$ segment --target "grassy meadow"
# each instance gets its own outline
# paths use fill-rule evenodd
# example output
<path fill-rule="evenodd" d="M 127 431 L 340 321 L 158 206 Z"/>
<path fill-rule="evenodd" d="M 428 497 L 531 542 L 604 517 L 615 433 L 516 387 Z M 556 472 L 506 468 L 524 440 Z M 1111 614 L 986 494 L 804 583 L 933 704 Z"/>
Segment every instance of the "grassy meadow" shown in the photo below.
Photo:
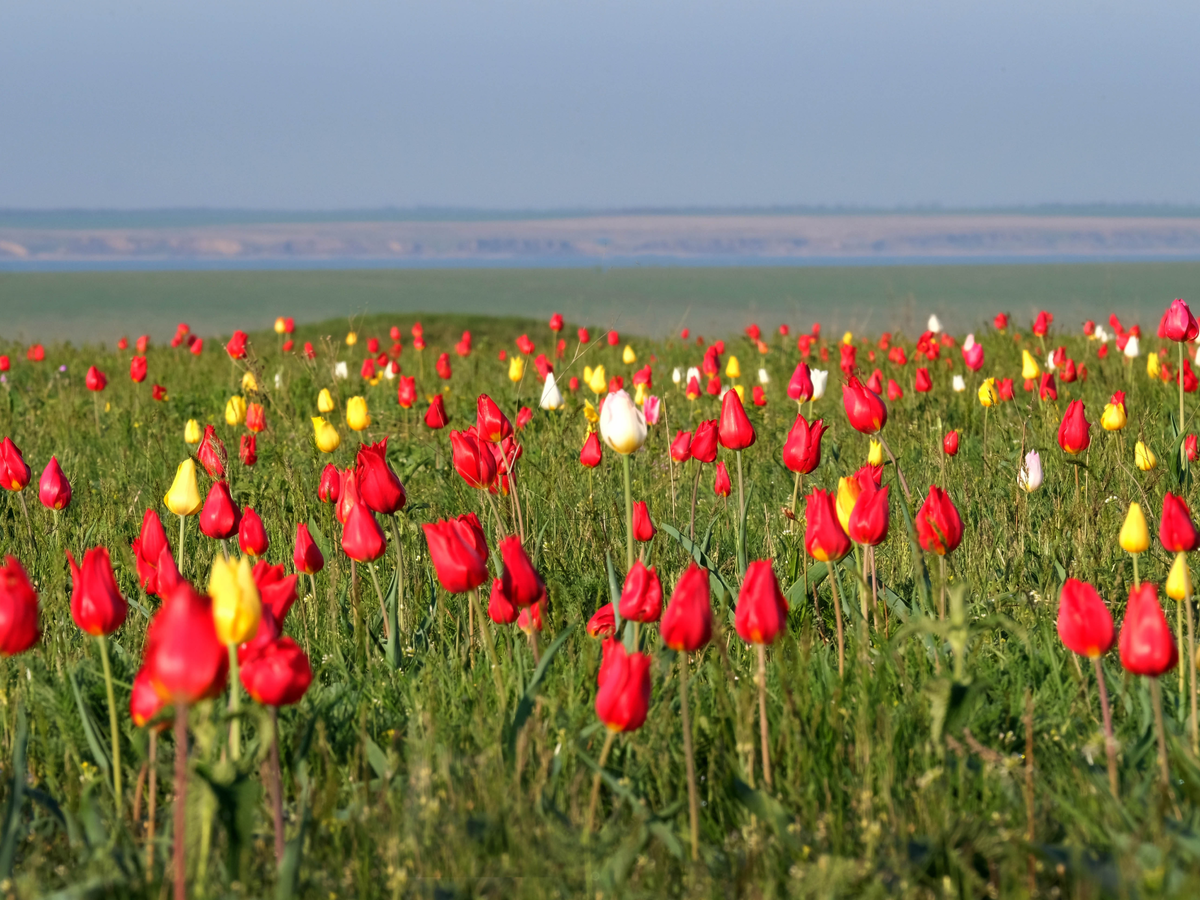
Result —
<path fill-rule="evenodd" d="M 309 522 L 327 562 L 288 617 L 287 631 L 310 654 L 315 680 L 302 702 L 279 713 L 288 851 L 278 867 L 261 771 L 271 733 L 261 709 L 246 716 L 247 753 L 237 766 L 225 755 L 224 697 L 194 707 L 186 839 L 191 897 L 907 897 L 1200 897 L 1200 766 L 1189 728 L 1189 692 L 1176 670 L 1161 678 L 1172 782 L 1161 792 L 1147 681 L 1124 674 L 1114 651 L 1103 660 L 1119 747 L 1119 797 L 1110 794 L 1093 669 L 1063 647 L 1054 629 L 1060 586 L 1069 575 L 1095 584 L 1119 625 L 1134 573 L 1116 538 L 1130 501 L 1142 502 L 1153 527 L 1167 489 L 1197 503 L 1196 483 L 1173 459 L 1177 387 L 1147 377 L 1144 353 L 1166 345 L 1148 336 L 1133 366 L 1082 336 L 1079 320 L 1061 314 L 1046 346 L 1062 346 L 1089 374 L 1044 403 L 1021 389 L 1021 348 L 1039 347 L 1024 310 L 1048 298 L 1083 305 L 1099 321 L 1148 297 L 1140 323 L 1149 336 L 1178 281 L 1200 275 L 1200 266 L 1179 266 L 1137 285 L 1137 267 L 1012 267 L 985 277 L 950 267 L 938 295 L 971 322 L 1008 308 L 1019 331 L 975 330 L 987 356 L 979 376 L 965 370 L 957 345 L 929 365 L 934 391 L 913 391 L 914 368 L 867 357 L 885 329 L 910 353 L 930 303 L 918 270 L 859 269 L 853 278 L 878 300 L 855 338 L 864 375 L 877 368 L 904 387 L 883 432 L 914 495 L 909 509 L 890 461 L 891 535 L 877 550 L 879 606 L 863 620 L 853 553 L 834 568 L 846 623 L 846 674 L 839 678 L 831 586 L 825 564 L 806 561 L 800 529 L 786 514 L 795 485 L 779 454 L 797 411 L 785 388 L 799 357 L 794 335 L 819 317 L 825 327 L 809 363 L 831 371 L 828 394 L 803 410 L 827 423 L 822 462 L 803 485 L 831 488 L 866 462 L 869 439 L 851 428 L 842 409 L 836 323 L 854 314 L 835 269 L 722 271 L 225 273 L 0 276 L 0 292 L 29 316 L 112 305 L 132 342 L 150 305 L 237 308 L 237 325 L 250 331 L 250 357 L 233 365 L 213 333 L 199 357 L 152 340 L 145 384 L 129 381 L 130 350 L 61 344 L 44 329 L 45 361 L 27 361 L 24 342 L 0 346 L 13 360 L 0 391 L 0 435 L 14 438 L 34 472 L 24 494 L 33 541 L 17 494 L 0 499 L 0 551 L 18 556 L 40 591 L 44 637 L 30 652 L 0 661 L 0 868 L 7 897 L 166 897 L 171 881 L 173 740 L 158 739 L 156 838 L 147 842 L 146 733 L 128 719 L 128 697 L 156 602 L 140 589 L 130 547 L 148 507 L 159 510 L 174 550 L 178 532 L 161 499 L 185 457 L 184 422 L 213 423 L 229 450 L 233 498 L 261 514 L 271 543 L 266 559 L 288 566 L 297 522 Z M 714 572 L 715 639 L 691 658 L 691 709 L 701 806 L 699 860 L 691 861 L 676 657 L 649 625 L 640 638 L 652 661 L 652 703 L 644 726 L 617 739 L 605 766 L 595 833 L 585 841 L 583 823 L 605 731 L 593 708 L 601 649 L 583 626 L 621 580 L 626 548 L 622 465 L 610 450 L 594 471 L 580 467 L 588 390 L 568 394 L 565 381 L 597 363 L 626 378 L 649 361 L 664 415 L 632 462 L 632 490 L 661 528 L 644 553 L 663 578 L 664 603 L 693 554 Z M 702 361 L 694 339 L 634 337 L 575 349 L 574 327 L 608 325 L 599 311 L 623 298 L 627 331 L 673 333 L 677 310 L 733 296 L 748 312 L 722 311 L 727 359 L 737 356 L 747 397 L 765 368 L 767 405 L 745 404 L 758 438 L 745 453 L 748 559 L 770 559 L 790 607 L 787 629 L 767 652 L 767 704 L 773 784 L 762 781 L 755 651 L 736 636 L 738 497 L 715 497 L 711 464 L 700 473 L 695 545 L 674 538 L 664 525 L 687 535 L 696 462 L 673 466 L 667 448 L 675 432 L 719 415 L 715 396 L 688 401 L 670 373 Z M 485 391 L 509 414 L 530 405 L 517 481 L 527 547 L 549 590 L 539 665 L 517 626 L 496 626 L 503 699 L 469 627 L 466 601 L 439 588 L 419 524 L 475 510 L 492 544 L 515 527 L 506 502 L 498 515 L 450 466 L 449 429 L 467 428 Z M 400 531 L 404 568 L 403 654 L 394 669 L 382 649 L 383 617 L 368 579 L 352 580 L 332 508 L 316 497 L 322 467 L 351 465 L 360 440 L 387 437 L 389 459 L 409 493 Z M 118 814 L 108 773 L 109 720 L 97 644 L 72 623 L 64 549 L 109 547 L 130 616 L 111 641 L 127 799 Z M 533 365 L 515 385 L 497 354 L 523 333 L 548 352 L 551 338 L 542 309 L 567 313 L 567 356 L 555 363 L 567 406 L 542 412 Z M 966 536 L 945 569 L 911 542 L 905 521 L 934 483 L 946 488 L 962 515 Z M 1068 400 L 1082 399 L 1093 424 L 1113 390 L 1127 390 L 1128 428 L 1110 434 L 1094 423 L 1089 453 L 1068 459 L 1054 438 Z M 235 461 L 239 435 L 222 414 L 247 369 L 256 374 L 267 419 L 253 468 Z M 400 409 L 395 380 L 368 384 L 358 375 L 370 336 L 389 348 L 389 327 L 402 329 L 402 373 L 417 376 L 417 407 Z M 281 351 L 273 317 L 356 306 L 364 297 L 351 348 L 346 317 L 299 325 L 295 344 L 314 343 L 316 361 Z M 37 503 L 37 478 L 53 453 L 75 488 L 71 506 L 57 516 Z M 318 453 L 310 423 L 322 387 L 334 393 L 340 449 Z M 219 546 L 188 523 L 184 576 L 203 586 Z M 1017 397 L 985 412 L 975 396 L 981 376 L 1014 377 Z M 1017 463 L 1030 448 L 1041 451 L 1046 484 L 1030 495 L 1017 488 Z M 429 314 L 468 295 L 478 311 L 539 313 L 537 320 Z M 365 396 L 374 422 L 360 435 L 346 429 L 343 412 L 350 395 Z M 1140 577 L 1162 583 L 1172 559 L 1156 542 L 1140 559 Z M 427 395 L 444 392 L 450 427 L 435 433 L 422 424 Z M 412 312 L 379 313 L 389 307 L 422 311 L 426 351 L 412 350 Z M 96 397 L 83 384 L 90 364 L 108 373 L 109 387 Z M 1133 467 L 1139 437 L 1159 456 L 1153 471 Z M 739 332 L 752 317 L 763 326 L 766 355 Z M 447 382 L 434 375 L 434 359 L 447 350 L 454 373 Z M 391 546 L 380 561 L 380 582 L 392 582 L 396 556 Z M 940 453 L 948 429 L 962 434 L 957 457 Z M 452 348 L 468 327 L 475 347 L 464 360 Z M 1162 597 L 1173 629 L 1183 610 Z"/>

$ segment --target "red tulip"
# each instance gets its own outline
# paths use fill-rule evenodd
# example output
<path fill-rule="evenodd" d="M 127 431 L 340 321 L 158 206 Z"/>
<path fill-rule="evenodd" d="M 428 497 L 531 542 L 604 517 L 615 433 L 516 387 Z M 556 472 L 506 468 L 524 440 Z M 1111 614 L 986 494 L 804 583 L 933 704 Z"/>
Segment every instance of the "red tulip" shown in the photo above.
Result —
<path fill-rule="evenodd" d="M 856 356 L 857 350 L 856 346 L 843 344 L 840 348 L 840 367 L 847 378 L 853 377 L 853 374 L 856 368 Z"/>
<path fill-rule="evenodd" d="M 687 431 L 678 431 L 670 447 L 670 454 L 673 460 L 678 463 L 683 463 L 689 460 L 692 456 L 691 449 L 692 433 Z"/>
<path fill-rule="evenodd" d="M 676 651 L 693 652 L 706 645 L 711 638 L 713 619 L 709 583 L 709 572 L 692 561 L 678 582 L 663 616 L 660 627 L 664 643 Z"/>
<path fill-rule="evenodd" d="M 358 562 L 370 562 L 382 556 L 386 549 L 386 539 L 372 511 L 363 503 L 356 503 L 351 509 L 343 530 L 342 547 L 347 556 Z"/>
<path fill-rule="evenodd" d="M 265 411 L 263 405 L 259 403 L 250 403 L 247 407 L 245 419 L 245 425 L 248 430 L 255 434 L 259 433 L 265 429 Z"/>
<path fill-rule="evenodd" d="M 594 638 L 606 638 L 615 634 L 615 618 L 613 604 L 610 602 L 600 607 L 589 620 L 586 626 L 587 635 Z"/>
<path fill-rule="evenodd" d="M 492 398 L 486 394 L 482 394 L 478 397 L 477 406 L 477 424 L 476 428 L 478 437 L 482 442 L 497 443 L 512 435 L 513 430 L 510 422 Z"/>
<path fill-rule="evenodd" d="M 731 492 L 731 483 L 729 475 L 724 462 L 717 462 L 714 485 L 714 491 L 717 496 L 726 497 L 730 496 Z"/>
<path fill-rule="evenodd" d="M 335 515 L 339 523 L 344 526 L 347 522 L 351 511 L 360 501 L 354 469 L 348 468 L 340 474 L 340 482 L 339 497 L 335 509 Z"/>
<path fill-rule="evenodd" d="M 1187 303 L 1181 299 L 1175 299 L 1164 314 L 1161 337 L 1178 342 L 1187 342 L 1194 341 L 1200 333 L 1200 326 L 1191 312 Z"/>
<path fill-rule="evenodd" d="M 920 393 L 928 392 L 932 390 L 932 382 L 927 368 L 917 368 L 915 378 L 915 390 Z"/>
<path fill-rule="evenodd" d="M 716 460 L 717 449 L 718 429 L 717 420 L 706 420 L 699 423 L 691 441 L 690 448 L 692 457 L 703 463 L 711 463 Z"/>
<path fill-rule="evenodd" d="M 812 399 L 814 389 L 811 380 L 809 368 L 802 360 L 797 365 L 789 382 L 787 392 L 789 398 L 801 402 L 806 402 Z"/>
<path fill-rule="evenodd" d="M 601 667 L 603 677 L 599 679 L 599 688 L 595 703 L 595 710 L 601 721 L 613 732 L 625 732 L 637 730 L 644 723 L 648 709 L 651 689 L 649 673 L 651 659 L 640 652 L 627 654 L 625 648 L 613 637 L 604 642 L 604 661 Z"/>
<path fill-rule="evenodd" d="M 190 346 L 189 351 L 192 355 L 197 356 L 201 355 L 203 347 L 203 339 L 197 338 Z M 311 345 L 306 344 L 306 350 L 311 351 Z M 311 354 L 309 358 L 314 358 L 316 354 Z"/>
<path fill-rule="evenodd" d="M 801 474 L 809 474 L 819 466 L 821 459 L 821 440 L 825 427 L 822 419 L 817 419 L 810 425 L 801 413 L 797 417 L 787 437 L 782 452 L 783 463 L 790 471 Z"/>
<path fill-rule="evenodd" d="M 755 406 L 760 407 L 765 406 L 768 400 L 762 387 L 758 385 L 755 385 L 752 390 L 752 401 Z"/>
<path fill-rule="evenodd" d="M 1159 603 L 1156 584 L 1144 581 L 1140 587 L 1131 589 L 1118 641 L 1119 655 L 1123 667 L 1131 673 L 1157 677 L 1174 668 L 1178 661 L 1178 651 L 1169 625 Z"/>
<path fill-rule="evenodd" d="M 849 538 L 856 543 L 867 546 L 876 546 L 886 539 L 889 527 L 889 500 L 887 487 L 879 488 L 871 475 L 859 479 L 861 490 L 849 517 L 847 530 Z"/>
<path fill-rule="evenodd" d="M 243 465 L 247 467 L 253 467 L 257 462 L 257 456 L 256 435 L 251 434 L 249 435 L 241 435 L 239 446 L 239 457 Z"/>
<path fill-rule="evenodd" d="M 130 716 L 136 727 L 143 727 L 159 713 L 165 705 L 154 689 L 148 668 L 143 666 L 136 675 L 132 685 L 130 701 Z"/>
<path fill-rule="evenodd" d="M 9 555 L 0 570 L 0 655 L 7 657 L 19 654 L 33 646 L 40 637 L 38 596 L 21 565 L 13 556 Z"/>
<path fill-rule="evenodd" d="M 488 614 L 491 619 L 498 624 L 511 624 L 517 620 L 520 611 L 506 592 L 502 578 L 494 578 L 488 604 Z"/>
<path fill-rule="evenodd" d="M 45 353 L 43 345 L 39 343 L 30 346 L 27 352 L 27 358 L 31 361 L 43 361 L 45 357 Z"/>
<path fill-rule="evenodd" d="M 994 327 L 998 330 L 1003 332 L 1007 328 L 1009 319 L 1007 314 L 1003 313 L 998 313 L 993 320 Z"/>
<path fill-rule="evenodd" d="M 470 526 L 454 518 L 445 521 L 423 524 L 423 528 L 434 568 L 443 587 L 450 593 L 463 593 L 473 590 L 486 581 L 488 576 L 486 556 L 480 556 L 470 534 L 464 535 L 465 530 L 469 532 Z"/>
<path fill-rule="evenodd" d="M 846 413 L 852 427 L 857 431 L 870 434 L 879 432 L 887 422 L 887 410 L 881 398 L 861 385 L 856 377 L 851 376 L 848 383 L 843 386 L 843 402 Z"/>
<path fill-rule="evenodd" d="M 41 476 L 39 483 L 39 499 L 45 507 L 55 510 L 62 510 L 69 506 L 72 495 L 71 485 L 62 470 L 55 456 L 52 456 Z"/>
<path fill-rule="evenodd" d="M 213 482 L 199 517 L 200 532 L 211 538 L 219 540 L 227 539 L 237 533 L 241 517 L 241 511 L 231 496 L 226 481 L 221 480 Z"/>
<path fill-rule="evenodd" d="M 516 422 L 516 426 L 518 430 L 523 429 L 532 419 L 534 414 L 531 408 L 526 406 L 519 409 Z"/>
<path fill-rule="evenodd" d="M 645 542 L 652 540 L 657 530 L 652 521 L 645 501 L 636 501 L 633 505 L 633 535 L 636 541 Z"/>
<path fill-rule="evenodd" d="M 141 586 L 149 595 L 160 596 L 158 565 L 161 554 L 165 552 L 170 556 L 170 551 L 165 532 L 156 511 L 148 508 L 145 513 L 139 536 L 133 540 L 132 547 Z"/>
<path fill-rule="evenodd" d="M 1114 627 L 1111 615 L 1092 585 L 1070 577 L 1064 584 L 1060 594 L 1060 603 L 1057 621 L 1057 631 L 1064 645 L 1073 652 L 1091 658 L 1098 658 L 1110 649 L 1114 640 Z"/>
<path fill-rule="evenodd" d="M 840 560 L 850 549 L 850 541 L 841 526 L 836 512 L 834 494 L 817 488 L 806 498 L 804 543 L 806 550 L 811 557 L 819 561 L 827 562 Z"/>
<path fill-rule="evenodd" d="M 881 370 L 875 369 L 865 385 L 867 389 L 878 395 L 882 395 L 884 390 Z"/>
<path fill-rule="evenodd" d="M 80 629 L 93 636 L 107 636 L 116 631 L 125 620 L 127 613 L 127 604 L 115 582 L 108 551 L 101 546 L 85 550 L 82 567 L 78 566 L 70 550 L 66 552 L 72 575 L 73 588 L 70 603 L 72 618 Z"/>
<path fill-rule="evenodd" d="M 340 494 L 341 474 L 334 464 L 328 463 L 323 470 L 318 488 L 318 498 L 323 502 L 329 502 L 336 503 Z"/>
<path fill-rule="evenodd" d="M 1043 310 L 1038 315 L 1033 326 L 1032 330 L 1035 335 L 1042 336 L 1047 334 L 1049 327 L 1053 320 L 1053 315 Z"/>
<path fill-rule="evenodd" d="M 11 363 L 10 358 L 6 355 L 0 355 L 0 373 L 6 372 L 10 370 Z"/>
<path fill-rule="evenodd" d="M 169 594 L 152 620 L 147 632 L 144 656 L 152 685 L 160 698 L 175 703 L 192 704 L 200 700 L 217 696 L 224 690 L 227 681 L 229 660 L 228 652 L 217 636 L 213 620 L 211 599 L 195 592 L 190 584 L 180 581 Z"/>
<path fill-rule="evenodd" d="M 240 359 L 245 357 L 246 353 L 246 348 L 247 336 L 242 330 L 236 330 L 225 347 L 226 351 L 232 359 Z"/>
<path fill-rule="evenodd" d="M 273 565 L 264 560 L 258 560 L 253 567 L 252 574 L 261 598 L 263 609 L 269 611 L 274 622 L 281 626 L 297 597 L 298 574 L 286 574 L 283 564 Z"/>
<path fill-rule="evenodd" d="M 1200 454 L 1200 442 L 1195 434 L 1188 434 L 1185 440 L 1185 451 L 1187 458 L 1190 462 L 1194 462 Z"/>
<path fill-rule="evenodd" d="M 936 486 L 931 486 L 928 496 L 917 514 L 915 525 L 919 543 L 926 550 L 942 556 L 955 550 L 961 542 L 963 535 L 963 527 L 958 511 L 947 494 Z"/>
<path fill-rule="evenodd" d="M 745 642 L 753 644 L 772 644 L 786 625 L 788 606 L 780 590 L 769 559 L 749 563 L 740 591 L 735 612 L 735 626 L 738 634 Z"/>
<path fill-rule="evenodd" d="M 130 370 L 130 376 L 132 381 L 136 383 L 141 383 L 145 380 L 147 373 L 147 359 L 143 356 L 134 356 L 131 361 Z"/>
<path fill-rule="evenodd" d="M 9 491 L 22 491 L 29 482 L 31 475 L 30 467 L 25 463 L 21 451 L 11 439 L 6 436 L 0 444 L 0 486 Z"/>
<path fill-rule="evenodd" d="M 1057 391 L 1054 377 L 1051 372 L 1044 372 L 1041 376 L 1039 384 L 1039 399 L 1043 401 L 1050 400 L 1057 400 Z"/>
<path fill-rule="evenodd" d="M 445 408 L 444 400 L 442 394 L 435 394 L 432 399 L 424 418 L 425 425 L 433 430 L 439 430 L 445 427 L 448 422 L 448 417 Z"/>
<path fill-rule="evenodd" d="M 577 335 L 579 343 L 590 343 L 590 335 L 588 329 L 582 327 L 577 330 Z"/>
<path fill-rule="evenodd" d="M 415 377 L 411 376 L 406 377 L 402 376 L 399 380 L 398 391 L 398 403 L 401 408 L 408 409 L 414 405 L 416 398 L 415 381 Z"/>
<path fill-rule="evenodd" d="M 662 591 L 660 581 L 654 568 L 648 568 L 638 559 L 625 578 L 619 605 L 619 612 L 623 619 L 644 623 L 652 623 L 658 621 L 662 610 Z"/>
<path fill-rule="evenodd" d="M 893 379 L 889 379 L 887 388 L 887 392 L 889 401 L 894 402 L 903 398 L 904 392 L 898 383 Z"/>
<path fill-rule="evenodd" d="M 1010 401 L 1014 399 L 1013 386 L 1013 382 L 1011 378 L 1005 378 L 997 380 L 997 390 L 1000 401 Z"/>
<path fill-rule="evenodd" d="M 486 446 L 477 439 L 473 429 L 461 432 L 451 431 L 451 439 L 453 462 L 456 471 L 471 488 L 486 488 L 496 479 L 496 465 L 494 457 Z"/>
<path fill-rule="evenodd" d="M 276 707 L 294 704 L 302 698 L 312 681 L 312 670 L 307 656 L 291 637 L 280 637 L 272 641 L 257 654 L 247 661 L 240 669 L 240 680 L 249 695 L 257 702 L 266 706 Z"/>
<path fill-rule="evenodd" d="M 952 430 L 945 434 L 943 441 L 943 449 L 946 455 L 952 457 L 957 454 L 959 447 L 959 434 L 956 430 Z"/>
<path fill-rule="evenodd" d="M 324 556 L 310 534 L 306 523 L 300 522 L 297 526 L 296 536 L 294 546 L 293 561 L 297 571 L 312 575 L 322 570 L 324 566 Z"/>
<path fill-rule="evenodd" d="M 206 426 L 197 450 L 197 459 L 211 478 L 220 480 L 225 477 L 227 454 L 225 446 L 221 440 L 216 434 L 214 426 L 210 424 Z"/>
<path fill-rule="evenodd" d="M 144 334 L 139 336 L 135 344 L 135 349 L 138 354 L 145 354 L 149 345 L 150 337 Z"/>
<path fill-rule="evenodd" d="M 968 349 L 962 351 L 963 360 L 967 368 L 973 372 L 978 372 L 982 369 L 984 362 L 984 352 L 981 344 L 975 343 Z"/>
<path fill-rule="evenodd" d="M 607 332 L 607 341 L 610 346 L 617 346 L 620 341 L 619 333 L 616 330 Z"/>
<path fill-rule="evenodd" d="M 535 570 L 518 536 L 512 535 L 500 540 L 499 547 L 503 561 L 503 573 L 502 577 L 505 595 L 518 607 L 526 607 L 542 598 L 545 594 L 545 586 L 540 576 Z"/>
<path fill-rule="evenodd" d="M 93 365 L 87 371 L 85 378 L 85 383 L 88 390 L 95 392 L 103 391 L 107 385 L 107 379 L 104 373 L 100 371 L 97 367 Z"/>
<path fill-rule="evenodd" d="M 580 453 L 580 461 L 583 466 L 589 468 L 594 468 L 600 464 L 602 457 L 602 448 L 596 432 L 589 432 Z"/>
<path fill-rule="evenodd" d="M 375 444 L 364 444 L 360 446 L 356 459 L 356 482 L 362 501 L 375 512 L 385 515 L 392 515 L 406 505 L 406 493 L 399 479 L 386 460 L 387 436 Z"/>
<path fill-rule="evenodd" d="M 1197 548 L 1197 531 L 1190 517 L 1190 511 L 1184 499 L 1167 491 L 1164 496 L 1160 526 L 1159 537 L 1164 548 L 1170 553 L 1189 552 Z"/>
<path fill-rule="evenodd" d="M 1075 400 L 1070 402 L 1059 427 L 1058 434 L 1058 443 L 1063 450 L 1070 454 L 1077 454 L 1086 449 L 1090 444 L 1090 423 L 1085 418 L 1083 401 Z"/>
<path fill-rule="evenodd" d="M 450 363 L 448 353 L 443 352 L 438 358 L 435 364 L 435 370 L 438 376 L 444 380 L 449 380 L 452 376 L 452 372 Z"/>
<path fill-rule="evenodd" d="M 550 318 L 549 323 L 549 327 L 553 332 L 557 333 L 562 331 L 564 326 L 564 321 L 562 315 L 558 313 L 554 313 Z"/>
<path fill-rule="evenodd" d="M 269 540 L 260 517 L 253 508 L 247 507 L 243 512 L 238 527 L 238 543 L 242 552 L 252 557 L 259 557 L 264 555 L 269 545 Z"/>

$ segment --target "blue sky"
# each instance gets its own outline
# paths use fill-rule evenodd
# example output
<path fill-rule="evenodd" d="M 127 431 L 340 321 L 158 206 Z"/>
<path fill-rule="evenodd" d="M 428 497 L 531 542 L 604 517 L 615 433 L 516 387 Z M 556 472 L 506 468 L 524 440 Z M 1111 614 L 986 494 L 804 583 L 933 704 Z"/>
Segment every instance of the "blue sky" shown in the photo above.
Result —
<path fill-rule="evenodd" d="M 889 205 L 939 203 L 952 206 L 1062 202 L 1200 202 L 1200 70 L 1193 42 L 1200 31 L 1200 4 L 1179 2 L 848 0 L 838 2 L 554 0 L 392 2 L 388 0 L 207 0 L 8 0 L 0 5 L 0 207 L 222 207 L 330 208 L 427 205 L 510 208 L 811 204 Z"/>

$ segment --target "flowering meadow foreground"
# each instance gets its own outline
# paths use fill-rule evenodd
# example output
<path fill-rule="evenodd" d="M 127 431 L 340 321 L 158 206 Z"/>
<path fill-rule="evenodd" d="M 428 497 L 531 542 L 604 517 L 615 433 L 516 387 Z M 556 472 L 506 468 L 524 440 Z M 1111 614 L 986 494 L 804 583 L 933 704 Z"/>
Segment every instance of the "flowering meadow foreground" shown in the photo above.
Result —
<path fill-rule="evenodd" d="M 750 324 L 741 336 L 645 339 L 572 323 L 387 317 L 198 338 L 183 324 L 169 344 L 135 336 L 108 347 L 0 344 L 0 548 L 1 888 L 10 896 L 709 897 L 1200 897 L 1200 730 L 1190 552 L 1195 549 L 1197 322 L 1179 299 L 1144 329 L 1105 312 L 1100 324 L 998 316 L 971 334 L 947 334 L 933 316 L 924 335 L 828 333 L 812 322 Z"/>

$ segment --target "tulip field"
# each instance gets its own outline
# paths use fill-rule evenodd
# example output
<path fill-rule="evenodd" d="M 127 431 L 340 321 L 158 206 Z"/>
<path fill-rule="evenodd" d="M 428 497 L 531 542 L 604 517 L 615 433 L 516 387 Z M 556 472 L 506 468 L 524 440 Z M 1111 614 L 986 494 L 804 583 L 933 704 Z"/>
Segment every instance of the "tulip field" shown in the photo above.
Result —
<path fill-rule="evenodd" d="M 748 315 L 741 332 L 650 338 L 594 322 L 401 314 L 295 324 L 286 309 L 249 308 L 236 334 L 129 335 L 117 343 L 69 346 L 46 334 L 0 346 L 0 890 L 12 897 L 1193 897 L 1200 896 L 1200 731 L 1191 553 L 1196 547 L 1199 326 L 1185 302 L 1163 298 L 1161 320 L 1135 323 L 1120 309 L 1096 308 L 1087 322 L 993 311 L 970 332 L 948 333 L 933 314 L 922 332 L 831 333 L 814 315 L 788 322 Z"/>

